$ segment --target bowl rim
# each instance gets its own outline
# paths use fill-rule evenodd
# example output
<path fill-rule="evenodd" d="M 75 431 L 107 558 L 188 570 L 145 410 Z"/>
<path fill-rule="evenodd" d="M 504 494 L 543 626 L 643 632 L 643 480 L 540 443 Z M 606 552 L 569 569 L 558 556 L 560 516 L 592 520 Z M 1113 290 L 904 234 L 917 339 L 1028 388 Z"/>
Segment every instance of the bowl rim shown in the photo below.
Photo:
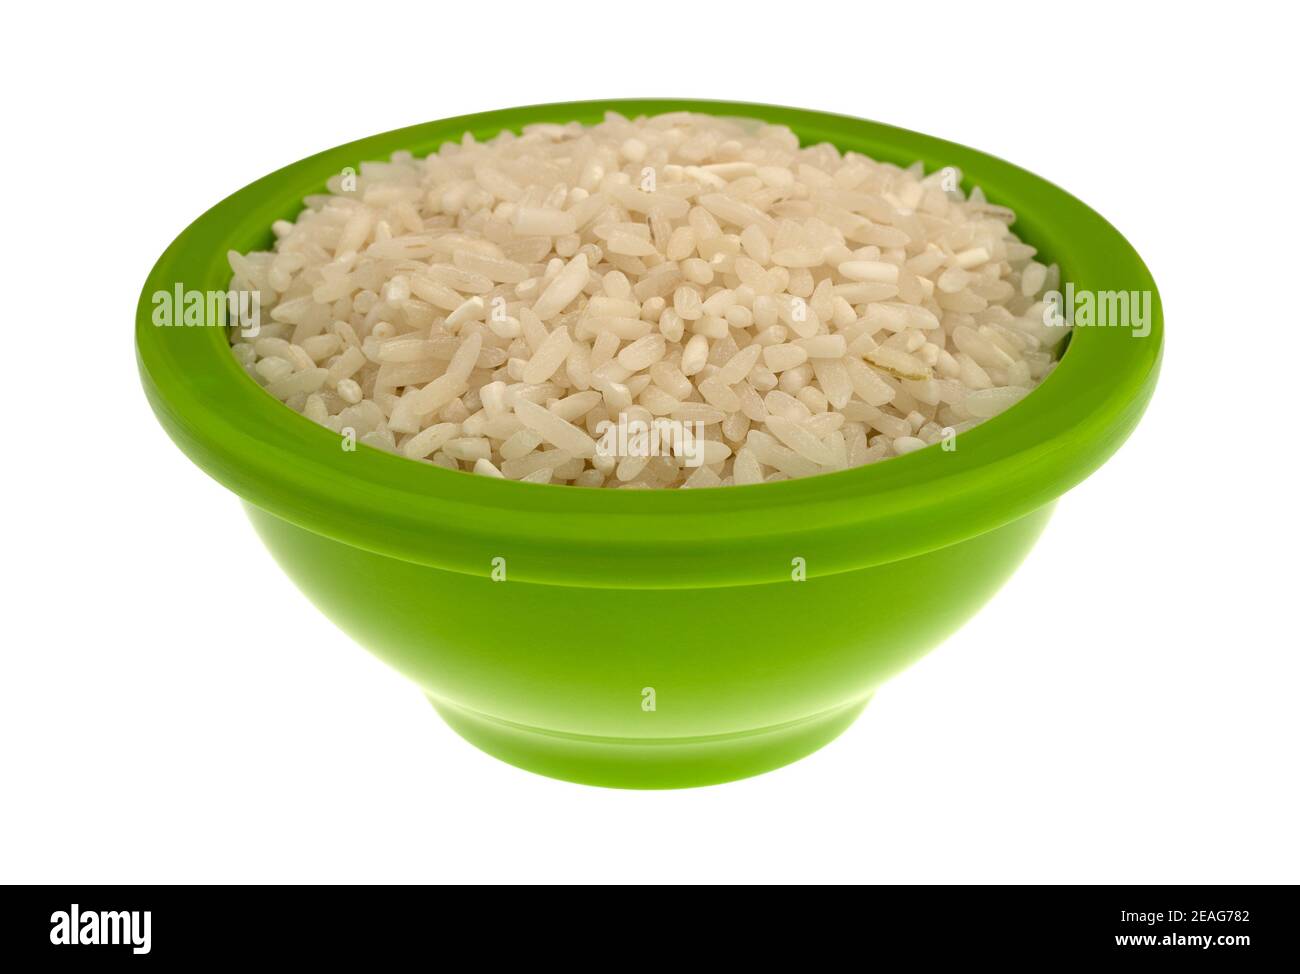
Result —
<path fill-rule="evenodd" d="M 1097 468 L 1131 432 L 1152 394 L 1163 346 L 1163 315 L 1154 280 L 1135 250 L 1111 224 L 1075 197 L 1036 175 L 978 150 L 900 128 L 849 116 L 756 103 L 671 99 L 615 99 L 524 106 L 449 118 L 386 132 L 325 150 L 266 175 L 211 207 L 176 237 L 152 268 L 139 297 L 135 333 L 138 366 L 148 398 L 167 431 L 194 461 L 252 505 L 337 540 L 435 567 L 488 576 L 496 564 L 485 554 L 511 555 L 510 578 L 553 583 L 620 587 L 734 584 L 788 579 L 796 557 L 808 576 L 851 570 L 911 556 L 994 529 L 1051 501 Z M 1150 291 L 1151 332 L 1138 339 L 1126 328 L 1076 327 L 1057 369 L 1018 405 L 960 435 L 955 452 L 932 447 L 865 467 L 769 484 L 685 490 L 624 490 L 529 484 L 468 475 L 364 447 L 344 452 L 337 435 L 287 408 L 250 379 L 229 352 L 224 328 L 158 327 L 152 323 L 153 294 L 177 286 L 202 290 L 228 288 L 227 252 L 266 246 L 272 221 L 297 215 L 305 196 L 322 191 L 328 176 L 404 148 L 420 156 L 467 131 L 479 139 L 535 122 L 598 121 L 607 110 L 633 116 L 683 110 L 754 118 L 791 127 L 804 145 L 827 141 L 885 161 L 961 167 L 965 187 L 982 186 L 989 199 L 1017 210 L 1016 232 L 1062 266 L 1063 276 L 1081 289 Z"/>

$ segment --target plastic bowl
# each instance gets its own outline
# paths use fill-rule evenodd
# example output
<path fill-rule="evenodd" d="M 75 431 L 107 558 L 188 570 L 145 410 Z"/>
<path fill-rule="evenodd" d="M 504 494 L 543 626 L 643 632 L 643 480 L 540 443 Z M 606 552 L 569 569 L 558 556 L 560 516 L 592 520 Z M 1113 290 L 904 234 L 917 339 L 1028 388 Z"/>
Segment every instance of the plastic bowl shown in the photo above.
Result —
<path fill-rule="evenodd" d="M 626 100 L 531 106 L 449 119 L 378 135 L 312 156 L 262 178 L 212 208 L 176 237 L 149 274 L 137 310 L 136 343 L 142 382 L 162 426 L 193 461 L 241 497 L 259 534 L 290 578 L 345 632 L 417 683 L 447 722 L 472 744 L 514 765 L 554 777 L 607 786 L 654 788 L 704 785 L 753 775 L 796 760 L 835 738 L 856 716 L 879 686 L 954 631 L 994 593 L 1025 555 L 1048 519 L 1054 499 L 1096 469 L 1133 430 L 1154 388 L 1162 343 L 1162 315 L 1153 280 L 1137 253 L 1108 222 L 1075 198 L 1031 173 L 967 147 L 860 119 L 766 105 L 702 101 Z M 761 119 L 790 126 L 805 143 L 825 141 L 900 164 L 956 165 L 993 200 L 1017 210 L 1016 230 L 1080 289 L 1151 291 L 1153 324 L 1145 339 L 1126 328 L 1075 328 L 1059 367 L 1027 400 L 961 436 L 953 453 L 935 447 L 842 473 L 763 485 L 682 491 L 620 491 L 516 483 L 449 471 L 363 447 L 346 453 L 337 436 L 281 405 L 250 380 L 230 353 L 223 328 L 155 327 L 152 297 L 158 290 L 228 288 L 227 251 L 268 247 L 272 221 L 292 217 L 330 175 L 403 148 L 422 155 L 469 130 L 480 138 L 535 122 L 598 121 L 607 109 L 631 115 L 683 109 Z"/>

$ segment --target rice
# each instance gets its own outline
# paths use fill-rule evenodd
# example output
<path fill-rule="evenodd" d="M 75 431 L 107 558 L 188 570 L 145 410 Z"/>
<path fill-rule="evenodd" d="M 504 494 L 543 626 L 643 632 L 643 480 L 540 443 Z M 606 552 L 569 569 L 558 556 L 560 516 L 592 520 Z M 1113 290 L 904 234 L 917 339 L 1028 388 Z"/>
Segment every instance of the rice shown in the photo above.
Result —
<path fill-rule="evenodd" d="M 277 221 L 272 251 L 229 255 L 234 291 L 256 291 L 268 316 L 256 336 L 232 333 L 236 360 L 273 396 L 325 427 L 412 460 L 497 478 L 596 487 L 715 487 L 817 475 L 904 455 L 953 438 L 1021 401 L 1052 369 L 1064 329 L 1043 325 L 1043 295 L 1060 277 L 1010 231 L 1011 211 L 950 188 L 959 174 L 883 163 L 824 144 L 802 147 L 786 127 L 686 113 L 631 119 L 610 112 L 597 126 L 539 124 L 480 143 L 469 133 L 423 160 L 402 153 L 331 180 L 328 193 L 311 197 L 295 222 Z M 662 422 L 701 430 L 698 449 L 649 449 L 642 431 Z M 629 438 L 606 435 L 614 426 L 634 431 Z"/>

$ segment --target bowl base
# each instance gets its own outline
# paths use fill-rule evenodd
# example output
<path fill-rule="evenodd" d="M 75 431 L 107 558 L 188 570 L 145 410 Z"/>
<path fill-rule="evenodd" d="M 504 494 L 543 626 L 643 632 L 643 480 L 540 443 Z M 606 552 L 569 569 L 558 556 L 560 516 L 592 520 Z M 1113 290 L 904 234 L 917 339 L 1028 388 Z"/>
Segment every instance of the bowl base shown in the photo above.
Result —
<path fill-rule="evenodd" d="M 479 749 L 507 763 L 541 775 L 584 784 L 627 789 L 669 789 L 712 785 L 756 775 L 787 765 L 819 749 L 843 732 L 866 706 L 869 698 L 797 721 L 746 732 L 705 737 L 670 739 L 599 738 L 546 730 L 519 725 L 430 698 L 430 702 L 453 730 Z"/>

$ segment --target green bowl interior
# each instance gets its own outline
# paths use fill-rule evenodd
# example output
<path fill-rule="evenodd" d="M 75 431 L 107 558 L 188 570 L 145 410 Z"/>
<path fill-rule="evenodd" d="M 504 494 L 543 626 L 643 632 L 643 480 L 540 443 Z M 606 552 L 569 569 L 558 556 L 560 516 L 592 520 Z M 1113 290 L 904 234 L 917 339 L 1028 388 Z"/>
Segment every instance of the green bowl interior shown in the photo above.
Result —
<path fill-rule="evenodd" d="M 377 135 L 305 158 L 247 186 L 202 215 L 169 246 L 147 278 L 137 310 L 137 353 L 146 393 L 169 434 L 204 469 L 254 505 L 319 533 L 378 552 L 455 571 L 488 575 L 493 557 L 510 554 L 512 577 L 558 584 L 646 587 L 731 585 L 788 578 L 792 556 L 805 558 L 809 575 L 834 573 L 902 558 L 991 530 L 1042 506 L 1085 477 L 1115 450 L 1136 423 L 1154 387 L 1164 332 L 1159 297 L 1145 264 L 1117 230 L 1078 199 L 1027 171 L 965 146 L 861 119 L 775 106 L 709 101 L 622 100 L 531 106 L 438 121 Z M 422 156 L 469 130 L 481 139 L 534 122 L 597 121 L 610 109 L 629 116 L 679 110 L 754 117 L 792 127 L 805 145 L 825 141 L 902 165 L 960 166 L 967 190 L 978 184 L 991 200 L 1017 211 L 1016 232 L 1079 289 L 1151 291 L 1153 327 L 1142 340 L 1125 328 L 1075 328 L 1060 365 L 1040 387 L 1015 407 L 961 435 L 956 452 L 931 448 L 867 467 L 773 484 L 685 491 L 625 491 L 528 484 L 470 476 L 368 449 L 344 452 L 337 436 L 286 408 L 249 379 L 230 353 L 223 328 L 154 327 L 152 294 L 177 286 L 206 291 L 229 287 L 227 252 L 268 248 L 272 221 L 296 217 L 305 196 L 323 191 L 330 175 L 403 149 Z"/>

